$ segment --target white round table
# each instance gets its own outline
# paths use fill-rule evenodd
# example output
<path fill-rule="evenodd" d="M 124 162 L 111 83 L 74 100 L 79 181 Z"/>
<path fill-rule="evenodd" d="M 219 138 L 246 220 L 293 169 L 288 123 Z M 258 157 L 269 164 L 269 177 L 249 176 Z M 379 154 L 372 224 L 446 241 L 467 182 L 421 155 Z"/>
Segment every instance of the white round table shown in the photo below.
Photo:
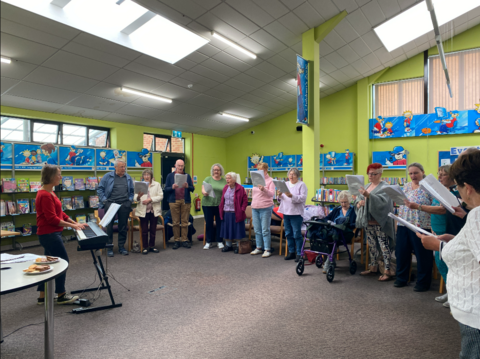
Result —
<path fill-rule="evenodd" d="M 6 264 L 1 265 L 1 289 L 0 294 L 2 295 L 22 290 L 45 283 L 45 344 L 44 357 L 50 359 L 54 358 L 54 284 L 54 279 L 64 273 L 68 267 L 68 263 L 64 260 L 60 258 L 60 262 L 49 265 L 54 268 L 51 272 L 33 275 L 26 274 L 22 271 L 28 267 L 34 262 L 29 262 Z M 2 342 L 3 340 L 3 332 L 2 334 Z"/>

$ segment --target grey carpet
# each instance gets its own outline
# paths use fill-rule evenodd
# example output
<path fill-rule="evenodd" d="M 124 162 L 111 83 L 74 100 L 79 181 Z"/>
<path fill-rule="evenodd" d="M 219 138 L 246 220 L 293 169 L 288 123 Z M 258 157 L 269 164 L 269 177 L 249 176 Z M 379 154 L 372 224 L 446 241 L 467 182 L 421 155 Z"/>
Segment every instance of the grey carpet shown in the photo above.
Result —
<path fill-rule="evenodd" d="M 459 327 L 448 311 L 433 299 L 438 293 L 438 281 L 426 293 L 414 293 L 412 285 L 399 289 L 393 287 L 393 282 L 380 283 L 375 276 L 367 278 L 348 274 L 348 260 L 339 260 L 334 283 L 328 283 L 320 268 L 308 265 L 302 278 L 296 275 L 293 261 L 287 261 L 277 255 L 264 259 L 258 256 L 223 253 L 217 248 L 202 250 L 202 243 L 195 239 L 192 249 L 164 250 L 160 245 L 160 254 L 120 256 L 116 251 L 114 258 L 108 259 L 108 270 L 128 291 L 111 279 L 115 300 L 124 304 L 121 308 L 78 315 L 68 313 L 74 306 L 55 306 L 55 358 L 306 358 L 457 358 L 460 348 Z M 43 321 L 43 307 L 36 305 L 37 294 L 33 288 L 1 297 L 1 316 L 4 336 L 25 325 Z M 1 358 L 43 358 L 43 324 L 24 328 L 7 337 L 1 347 Z M 86 288 L 93 281 L 95 274 L 90 252 L 77 252 L 75 241 L 66 245 L 71 260 L 66 283 L 69 290 Z M 108 292 L 103 290 L 94 305 L 109 304 Z M 24 251 L 42 254 L 41 246 Z M 195 220 L 195 228 L 203 228 L 203 221 Z M 278 240 L 274 241 L 274 247 L 278 248 Z"/>

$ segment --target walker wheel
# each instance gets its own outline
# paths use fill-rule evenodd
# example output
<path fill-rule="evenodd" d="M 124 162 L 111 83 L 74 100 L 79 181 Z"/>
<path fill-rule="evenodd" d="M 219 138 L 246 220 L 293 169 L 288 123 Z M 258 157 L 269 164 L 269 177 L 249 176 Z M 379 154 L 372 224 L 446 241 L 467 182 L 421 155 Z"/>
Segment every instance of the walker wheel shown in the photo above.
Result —
<path fill-rule="evenodd" d="M 351 275 L 354 275 L 356 273 L 357 269 L 357 264 L 356 262 L 352 260 L 352 263 L 351 261 L 349 270 Z"/>
<path fill-rule="evenodd" d="M 335 269 L 334 266 L 331 265 L 328 270 L 326 276 L 326 277 L 328 281 L 328 282 L 332 282 L 334 278 L 335 273 Z"/>
<path fill-rule="evenodd" d="M 315 266 L 316 264 L 317 268 L 321 268 L 323 264 L 323 258 L 321 254 L 320 254 L 316 257 L 315 262 Z"/>
<path fill-rule="evenodd" d="M 301 258 L 298 263 L 296 267 L 296 271 L 297 275 L 301 276 L 303 274 L 304 270 L 304 262 L 303 258 Z"/>

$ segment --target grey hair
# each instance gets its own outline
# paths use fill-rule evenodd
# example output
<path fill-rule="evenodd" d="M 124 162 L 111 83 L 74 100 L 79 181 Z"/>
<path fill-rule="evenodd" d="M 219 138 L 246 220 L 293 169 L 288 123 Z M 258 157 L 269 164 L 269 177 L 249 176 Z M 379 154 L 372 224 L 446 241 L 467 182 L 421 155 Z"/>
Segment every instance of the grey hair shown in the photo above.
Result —
<path fill-rule="evenodd" d="M 125 163 L 126 166 L 126 161 L 123 159 L 116 159 L 114 163 L 114 167 L 116 167 L 119 162 Z"/>
<path fill-rule="evenodd" d="M 438 170 L 438 171 L 442 171 L 446 174 L 448 175 L 450 171 L 450 169 L 452 165 L 450 164 L 448 165 L 444 165 L 439 167 Z"/>
<path fill-rule="evenodd" d="M 424 170 L 423 164 L 422 166 L 420 163 L 415 162 L 409 165 L 408 166 L 408 170 L 411 167 L 415 167 L 419 168 L 422 172 L 426 172 Z M 425 178 L 426 177 L 424 173 L 423 178 Z"/>
<path fill-rule="evenodd" d="M 299 170 L 295 167 L 291 167 L 293 168 L 290 168 L 287 174 L 287 177 L 289 173 L 292 172 L 293 172 L 294 175 L 298 178 L 300 178 L 300 174 Z"/>
<path fill-rule="evenodd" d="M 220 169 L 221 174 L 222 178 L 225 174 L 225 172 L 223 166 L 219 163 L 216 163 L 212 165 L 211 169 L 210 173 L 211 171 L 211 176 L 213 176 L 214 171 L 214 167 L 219 167 Z"/>
<path fill-rule="evenodd" d="M 236 182 L 236 183 L 241 184 L 241 182 L 240 175 L 234 172 L 229 172 L 225 175 L 225 179 L 228 175 L 229 176 L 233 178 L 235 178 Z"/>
<path fill-rule="evenodd" d="M 345 190 L 343 190 L 343 192 L 342 190 L 338 196 L 338 199 L 339 201 L 346 198 L 350 204 L 352 201 L 352 196 L 349 191 Z"/>

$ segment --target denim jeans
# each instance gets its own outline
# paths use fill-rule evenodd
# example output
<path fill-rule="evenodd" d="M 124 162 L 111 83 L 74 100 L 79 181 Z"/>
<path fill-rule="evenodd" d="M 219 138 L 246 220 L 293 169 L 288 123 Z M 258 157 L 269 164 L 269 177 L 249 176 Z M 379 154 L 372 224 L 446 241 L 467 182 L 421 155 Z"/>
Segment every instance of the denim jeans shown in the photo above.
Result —
<path fill-rule="evenodd" d="M 271 250 L 271 237 L 270 226 L 272 215 L 273 206 L 265 208 L 257 209 L 252 209 L 252 217 L 256 240 L 256 244 L 257 248 L 264 248 L 264 250 Z"/>
<path fill-rule="evenodd" d="M 288 249 L 289 253 L 295 253 L 300 256 L 303 243 L 303 239 L 301 229 L 303 221 L 303 217 L 300 215 L 284 215 L 284 224 L 285 234 L 287 239 L 288 245 Z"/>
<path fill-rule="evenodd" d="M 444 259 L 440 259 L 438 251 L 435 251 L 435 260 L 437 267 L 438 270 L 443 278 L 446 285 L 447 281 L 448 268 L 446 264 L 443 260 Z"/>
<path fill-rule="evenodd" d="M 62 232 L 53 232 L 53 233 L 41 235 L 38 236 L 40 243 L 44 249 L 44 255 L 53 256 L 61 258 L 68 262 L 70 262 L 61 236 Z M 66 276 L 66 271 L 59 276 L 55 278 L 55 293 L 60 294 L 66 292 L 65 286 Z M 45 291 L 45 284 L 43 283 L 37 287 L 37 291 Z"/>

